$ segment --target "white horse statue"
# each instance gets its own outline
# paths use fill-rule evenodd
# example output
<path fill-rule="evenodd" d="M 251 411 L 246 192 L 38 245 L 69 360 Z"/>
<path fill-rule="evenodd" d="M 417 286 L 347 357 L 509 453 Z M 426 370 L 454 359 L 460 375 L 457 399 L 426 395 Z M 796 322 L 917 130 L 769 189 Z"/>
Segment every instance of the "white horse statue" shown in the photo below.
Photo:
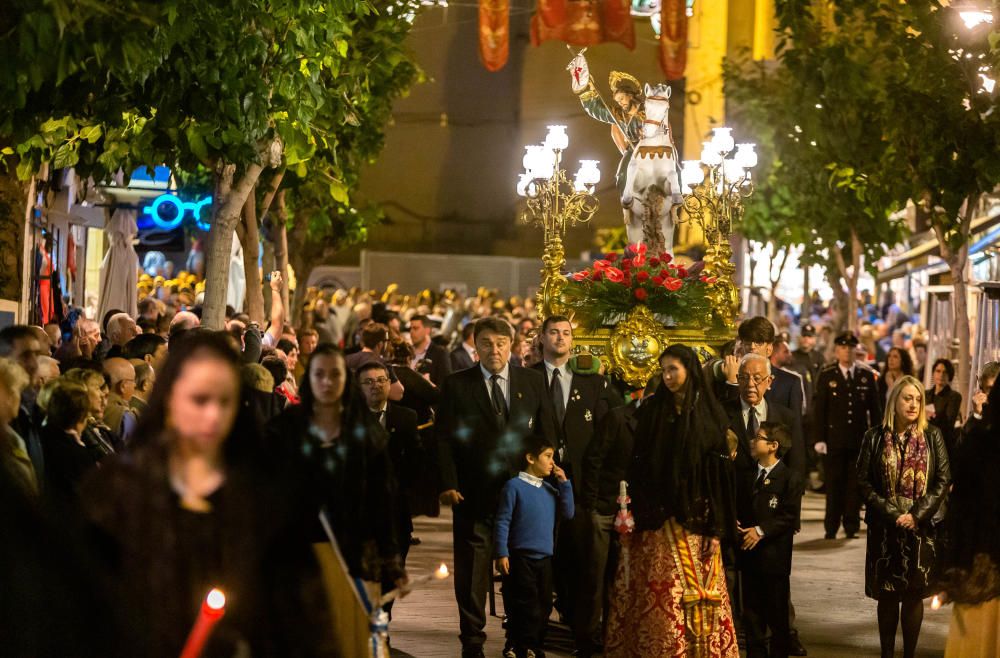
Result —
<path fill-rule="evenodd" d="M 645 117 L 642 127 L 642 133 L 627 167 L 626 179 L 621 199 L 622 206 L 630 216 L 626 215 L 626 229 L 630 243 L 645 243 L 652 253 L 673 252 L 674 208 L 683 202 L 676 151 L 668 123 L 669 99 L 672 91 L 668 85 L 662 84 L 652 87 L 646 83 L 644 91 L 645 99 L 644 107 Z"/>

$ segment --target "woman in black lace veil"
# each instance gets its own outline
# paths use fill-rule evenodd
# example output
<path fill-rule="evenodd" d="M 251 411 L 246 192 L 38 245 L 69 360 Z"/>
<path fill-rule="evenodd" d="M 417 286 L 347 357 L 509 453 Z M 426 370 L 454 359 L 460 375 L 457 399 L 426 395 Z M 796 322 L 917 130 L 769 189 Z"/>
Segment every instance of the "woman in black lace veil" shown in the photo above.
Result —
<path fill-rule="evenodd" d="M 982 423 L 963 441 L 956 457 L 953 469 L 953 487 L 948 503 L 943 570 L 945 580 L 943 587 L 946 600 L 955 603 L 946 651 L 946 658 L 962 656 L 1000 656 L 1000 479 L 997 475 L 1000 471 L 1000 387 L 994 385 L 984 407 Z"/>

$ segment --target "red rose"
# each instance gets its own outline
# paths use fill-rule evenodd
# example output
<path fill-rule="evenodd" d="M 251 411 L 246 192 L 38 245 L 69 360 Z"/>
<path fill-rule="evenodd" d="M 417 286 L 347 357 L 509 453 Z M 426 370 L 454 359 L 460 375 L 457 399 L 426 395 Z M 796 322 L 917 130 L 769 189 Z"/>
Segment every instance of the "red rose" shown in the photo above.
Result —
<path fill-rule="evenodd" d="M 593 281 L 598 281 L 602 279 L 603 273 L 601 270 L 595 269 L 590 276 Z"/>
<path fill-rule="evenodd" d="M 648 294 L 646 290 L 642 288 L 637 288 L 634 292 L 635 298 L 640 301 L 646 301 Z"/>
<path fill-rule="evenodd" d="M 652 268 L 656 268 L 660 266 L 660 262 L 659 258 L 655 257 L 650 257 L 649 262 L 650 267 Z"/>
<path fill-rule="evenodd" d="M 572 278 L 576 281 L 583 281 L 590 277 L 590 270 L 584 270 L 574 273 Z"/>
<path fill-rule="evenodd" d="M 650 277 L 649 272 L 645 271 L 641 271 L 636 274 L 636 279 L 640 282 L 644 282 L 648 281 Z"/>
<path fill-rule="evenodd" d="M 633 263 L 636 267 L 640 267 L 644 265 L 646 261 L 645 256 L 641 253 L 636 255 L 633 259 Z"/>
<path fill-rule="evenodd" d="M 671 277 L 667 277 L 663 282 L 663 287 L 672 292 L 679 290 L 683 285 L 683 281 L 679 279 Z"/>
<path fill-rule="evenodd" d="M 610 281 L 614 283 L 622 283 L 624 279 L 624 273 L 620 270 L 616 268 L 612 267 L 608 267 L 604 271 L 606 278 Z"/>
<path fill-rule="evenodd" d="M 687 277 L 688 273 L 687 269 L 682 266 L 677 268 L 677 274 L 676 272 L 677 277 L 681 278 L 682 279 Z"/>
<path fill-rule="evenodd" d="M 595 271 L 599 271 L 604 269 L 610 266 L 610 262 L 607 260 L 596 260 L 593 266 Z"/>
<path fill-rule="evenodd" d="M 613 263 L 618 259 L 619 255 L 620 254 L 614 253 L 613 252 L 606 255 L 606 259 L 608 262 Z"/>
<path fill-rule="evenodd" d="M 672 256 L 668 253 L 663 251 L 660 255 L 660 261 L 664 264 L 670 263 L 672 260 Z"/>

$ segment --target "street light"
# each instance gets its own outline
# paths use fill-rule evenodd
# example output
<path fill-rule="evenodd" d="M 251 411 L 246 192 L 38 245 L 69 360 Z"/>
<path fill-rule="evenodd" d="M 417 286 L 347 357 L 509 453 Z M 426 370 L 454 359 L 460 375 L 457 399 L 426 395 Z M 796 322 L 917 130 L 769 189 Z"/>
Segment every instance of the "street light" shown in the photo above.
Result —
<path fill-rule="evenodd" d="M 599 206 L 594 192 L 601 178 L 597 160 L 582 160 L 571 182 L 561 164 L 562 153 L 569 146 L 569 138 L 564 125 L 548 125 L 548 132 L 543 144 L 526 146 L 522 163 L 526 171 L 519 175 L 516 190 L 519 195 L 526 198 L 526 208 L 521 217 L 521 222 L 542 227 L 544 243 L 542 283 L 537 296 L 538 305 L 544 316 L 558 314 L 559 294 L 567 280 L 561 271 L 566 262 L 562 240 L 567 226 L 589 222 Z"/>

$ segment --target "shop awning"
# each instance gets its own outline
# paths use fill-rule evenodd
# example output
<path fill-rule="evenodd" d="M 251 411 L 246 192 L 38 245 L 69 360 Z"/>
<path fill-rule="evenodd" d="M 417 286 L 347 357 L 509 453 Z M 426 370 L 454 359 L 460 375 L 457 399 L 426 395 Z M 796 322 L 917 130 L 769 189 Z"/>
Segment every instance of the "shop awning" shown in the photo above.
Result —
<path fill-rule="evenodd" d="M 932 238 L 914 247 L 895 258 L 895 263 L 890 267 L 878 273 L 876 277 L 876 283 L 884 283 L 940 264 L 926 262 L 927 256 L 936 256 L 940 257 L 938 239 Z M 973 239 L 973 243 L 970 247 L 970 256 L 980 253 L 991 245 L 1000 242 L 1000 229 L 995 228 L 1000 224 L 1000 205 L 991 207 L 988 213 L 972 221 L 971 232 Z M 923 261 L 918 265 L 917 260 Z"/>

